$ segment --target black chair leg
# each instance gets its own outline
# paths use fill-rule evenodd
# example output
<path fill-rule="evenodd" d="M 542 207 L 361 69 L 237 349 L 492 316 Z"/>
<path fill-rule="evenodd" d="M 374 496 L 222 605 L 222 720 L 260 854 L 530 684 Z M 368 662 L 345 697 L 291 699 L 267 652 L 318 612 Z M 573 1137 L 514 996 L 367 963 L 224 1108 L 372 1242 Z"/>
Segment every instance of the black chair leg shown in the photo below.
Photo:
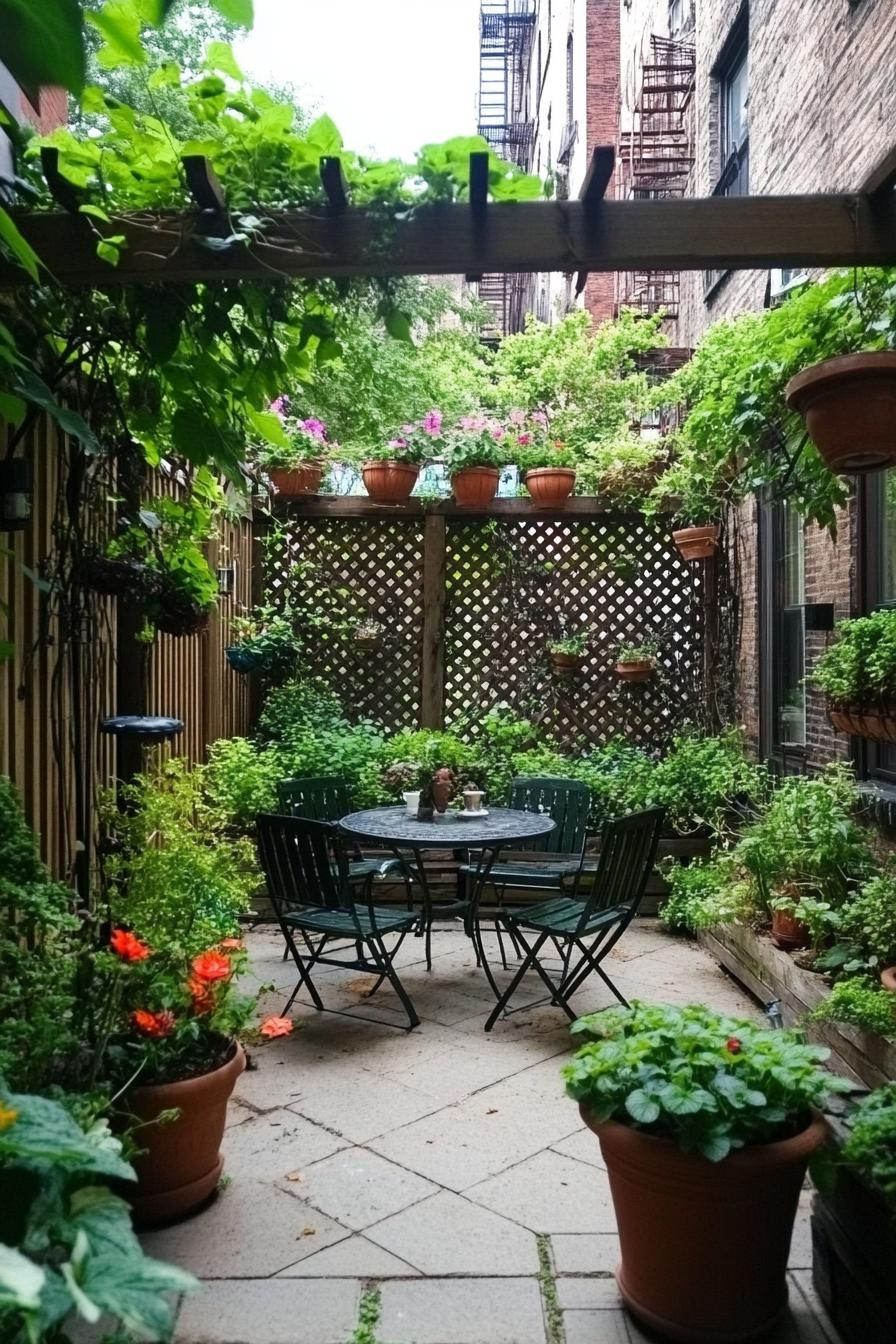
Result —
<path fill-rule="evenodd" d="M 483 1030 L 489 1032 L 506 1007 L 530 966 L 537 965 L 536 959 L 538 952 L 546 939 L 547 935 L 542 934 L 532 950 L 527 947 L 527 954 L 504 993 L 499 997 L 495 1007 L 487 1019 Z"/>
<path fill-rule="evenodd" d="M 301 989 L 305 987 L 310 995 L 315 1008 L 319 1011 L 323 1011 L 324 1005 L 317 990 L 312 981 L 309 971 L 303 963 L 300 955 L 288 927 L 284 925 L 283 931 L 287 944 L 287 949 L 291 954 L 299 974 L 299 978 L 282 1013 L 285 1017 Z"/>
<path fill-rule="evenodd" d="M 402 1004 L 409 1020 L 408 1030 L 412 1030 L 421 1023 L 412 1002 L 406 992 L 397 973 L 392 964 L 392 959 L 397 951 L 397 945 L 390 957 L 380 936 L 372 936 L 369 940 L 369 945 L 374 958 L 383 974 L 387 978 Z"/>

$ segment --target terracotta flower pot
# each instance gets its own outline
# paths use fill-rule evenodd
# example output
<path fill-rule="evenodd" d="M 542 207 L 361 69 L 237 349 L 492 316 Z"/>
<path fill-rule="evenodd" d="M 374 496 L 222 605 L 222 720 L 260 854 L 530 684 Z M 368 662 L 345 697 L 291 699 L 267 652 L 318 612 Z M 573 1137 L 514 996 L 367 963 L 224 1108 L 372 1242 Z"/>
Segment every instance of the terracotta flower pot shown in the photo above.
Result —
<path fill-rule="evenodd" d="M 365 653 L 369 653 L 375 650 L 379 647 L 382 638 L 378 635 L 355 635 L 353 641 L 355 646 L 359 652 Z"/>
<path fill-rule="evenodd" d="M 550 652 L 553 674 L 562 677 L 571 677 L 584 665 L 584 656 L 557 652 Z"/>
<path fill-rule="evenodd" d="M 620 680 L 631 682 L 645 682 L 651 679 L 654 673 L 655 667 L 653 660 L 647 659 L 620 661 L 615 664 L 615 673 Z"/>
<path fill-rule="evenodd" d="M 268 471 L 268 476 L 279 494 L 285 498 L 296 498 L 316 494 L 320 487 L 323 475 L 323 467 L 319 464 L 309 463 L 292 469 L 280 468 L 273 468 Z"/>
<path fill-rule="evenodd" d="M 877 351 L 842 355 L 816 364 L 796 375 L 786 386 L 786 398 L 789 406 L 803 415 L 807 431 L 831 471 L 859 474 L 896 465 L 896 351 Z"/>
<path fill-rule="evenodd" d="M 574 489 L 576 477 L 575 469 L 564 468 L 539 468 L 525 472 L 524 483 L 535 505 L 546 508 L 562 506 Z"/>
<path fill-rule="evenodd" d="M 456 504 L 461 507 L 481 507 L 491 502 L 496 495 L 500 479 L 500 472 L 497 468 L 485 467 L 466 467 L 456 472 L 451 479 L 452 490 Z"/>
<path fill-rule="evenodd" d="M 843 708 L 834 708 L 828 704 L 828 718 L 835 730 L 841 732 L 880 742 L 896 743 L 896 706 L 887 706 L 878 711 L 865 712 Z"/>
<path fill-rule="evenodd" d="M 773 910 L 771 921 L 771 937 L 776 946 L 785 951 L 794 951 L 809 946 L 811 940 L 807 926 L 795 916 L 783 910 Z"/>
<path fill-rule="evenodd" d="M 224 1132 L 228 1100 L 247 1061 L 242 1047 L 236 1042 L 223 1065 L 209 1073 L 183 1081 L 132 1089 L 125 1098 L 126 1110 L 144 1124 L 136 1132 L 137 1141 L 146 1151 L 132 1160 L 138 1177 L 136 1192 L 127 1191 L 137 1227 L 149 1227 L 180 1218 L 197 1208 L 215 1192 L 223 1167 L 223 1158 L 219 1150 Z M 162 1111 L 177 1108 L 181 1114 L 171 1123 L 152 1124 Z"/>
<path fill-rule="evenodd" d="M 825 1139 L 825 1124 L 818 1113 L 795 1137 L 738 1150 L 718 1163 L 681 1151 L 673 1141 L 649 1135 L 617 1122 L 594 1123 L 583 1106 L 582 1119 L 597 1134 L 607 1169 L 621 1244 L 621 1262 L 616 1275 L 621 1295 L 631 1312 L 665 1337 L 688 1343 L 725 1344 L 758 1339 L 775 1326 L 787 1307 L 786 1268 L 795 1214 L 809 1156 Z"/>
<path fill-rule="evenodd" d="M 672 541 L 684 559 L 691 561 L 711 557 L 717 549 L 720 535 L 720 525 L 713 525 L 683 528 L 672 532 Z"/>
<path fill-rule="evenodd" d="M 896 994 L 896 966 L 882 969 L 880 976 L 882 987 Z"/>
<path fill-rule="evenodd" d="M 410 497 L 419 476 L 420 468 L 417 464 L 409 463 L 391 460 L 372 460 L 364 463 L 362 467 L 362 476 L 365 487 L 371 500 L 376 503 L 389 504 L 403 503 Z"/>

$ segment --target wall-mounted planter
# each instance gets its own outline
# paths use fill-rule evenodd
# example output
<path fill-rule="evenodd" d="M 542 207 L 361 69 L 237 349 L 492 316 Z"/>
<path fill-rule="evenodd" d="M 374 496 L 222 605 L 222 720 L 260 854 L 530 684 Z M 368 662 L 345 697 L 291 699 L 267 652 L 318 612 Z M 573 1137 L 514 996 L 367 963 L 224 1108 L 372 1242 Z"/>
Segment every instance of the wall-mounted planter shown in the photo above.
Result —
<path fill-rule="evenodd" d="M 575 469 L 553 468 L 535 468 L 525 473 L 524 483 L 536 507 L 543 508 L 552 508 L 561 507 L 572 493 L 576 479 Z"/>
<path fill-rule="evenodd" d="M 654 660 L 646 659 L 638 660 L 619 660 L 615 665 L 614 672 L 621 681 L 640 683 L 650 680 L 654 674 L 655 665 Z"/>
<path fill-rule="evenodd" d="M 150 575 L 145 564 L 133 560 L 108 558 L 99 551 L 86 551 L 82 556 L 78 566 L 78 577 L 84 586 L 103 596 L 146 596 L 151 588 Z"/>
<path fill-rule="evenodd" d="M 183 637 L 197 634 L 205 630 L 209 624 L 210 611 L 189 600 L 183 599 L 167 599 L 163 602 L 154 604 L 147 614 L 161 632 L 179 637 Z"/>
<path fill-rule="evenodd" d="M 829 721 L 836 731 L 854 735 L 869 740 L 896 744 L 896 706 L 888 707 L 882 711 L 863 711 L 840 708 L 835 708 L 829 704 L 827 710 Z"/>
<path fill-rule="evenodd" d="M 787 404 L 803 416 L 808 433 L 829 469 L 837 473 L 860 474 L 896 466 L 896 351 L 878 351 L 844 355 L 823 361 L 801 372 L 789 381 L 786 388 Z"/>
<path fill-rule="evenodd" d="M 384 504 L 404 503 L 410 496 L 418 479 L 420 469 L 418 465 L 390 459 L 388 460 L 372 460 L 364 463 L 362 467 L 362 478 L 369 496 L 373 502 Z"/>
<path fill-rule="evenodd" d="M 381 636 L 377 635 L 354 635 L 353 640 L 354 646 L 359 653 L 370 654 L 379 648 L 381 644 Z"/>
<path fill-rule="evenodd" d="M 488 504 L 495 498 L 500 480 L 500 472 L 497 468 L 485 467 L 464 467 L 451 476 L 452 490 L 456 504 L 460 507 L 482 507 Z"/>
<path fill-rule="evenodd" d="M 584 655 L 569 654 L 556 652 L 551 652 L 550 656 L 553 672 L 555 676 L 567 678 L 574 676 L 576 672 L 580 670 L 584 664 Z"/>
<path fill-rule="evenodd" d="M 295 468 L 271 468 L 267 473 L 278 494 L 287 499 L 304 497 L 315 494 L 319 491 L 323 475 L 323 467 L 319 464 L 308 463 Z"/>
<path fill-rule="evenodd" d="M 720 529 L 719 524 L 690 527 L 673 531 L 672 540 L 682 557 L 689 561 L 712 557 L 719 545 Z"/>

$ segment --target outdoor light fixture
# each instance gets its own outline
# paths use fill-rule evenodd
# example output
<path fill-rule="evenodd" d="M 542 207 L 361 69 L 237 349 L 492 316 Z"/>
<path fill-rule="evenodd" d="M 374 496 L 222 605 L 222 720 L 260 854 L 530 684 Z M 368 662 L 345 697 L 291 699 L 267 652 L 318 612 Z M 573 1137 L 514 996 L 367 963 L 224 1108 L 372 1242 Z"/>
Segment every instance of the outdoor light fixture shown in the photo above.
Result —
<path fill-rule="evenodd" d="M 0 531 L 15 531 L 24 530 L 31 520 L 32 506 L 32 482 L 31 463 L 22 458 L 13 457 L 0 461 Z"/>
<path fill-rule="evenodd" d="M 235 566 L 218 566 L 216 572 L 218 588 L 218 592 L 220 596 L 230 596 L 233 594 L 235 585 Z"/>

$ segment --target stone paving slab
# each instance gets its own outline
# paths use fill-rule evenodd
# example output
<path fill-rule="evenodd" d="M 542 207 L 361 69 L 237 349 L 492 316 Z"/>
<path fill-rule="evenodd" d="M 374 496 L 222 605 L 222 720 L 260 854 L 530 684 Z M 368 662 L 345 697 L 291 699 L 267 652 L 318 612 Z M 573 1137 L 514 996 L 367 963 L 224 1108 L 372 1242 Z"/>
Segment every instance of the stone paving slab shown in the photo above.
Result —
<path fill-rule="evenodd" d="M 363 1147 L 351 1147 L 307 1168 L 301 1190 L 302 1199 L 355 1231 L 360 1231 L 395 1213 L 408 1208 L 436 1192 L 437 1188 L 433 1183 Z"/>
<path fill-rule="evenodd" d="M 616 1228 L 606 1173 L 551 1151 L 542 1151 L 499 1174 L 469 1188 L 466 1192 L 468 1198 L 501 1213 L 535 1232 L 558 1233 L 614 1232 Z"/>
<path fill-rule="evenodd" d="M 283 1182 L 297 1171 L 330 1156 L 347 1145 L 346 1140 L 286 1109 L 278 1109 L 259 1115 L 250 1114 L 239 1124 L 227 1130 L 223 1148 L 228 1176 L 232 1183 L 246 1177 L 256 1181 Z"/>
<path fill-rule="evenodd" d="M 361 1284 L 344 1280 L 292 1281 L 282 1279 L 236 1279 L 207 1284 L 186 1299 L 178 1319 L 177 1344 L 345 1344 L 357 1321 Z"/>
<path fill-rule="evenodd" d="M 382 1288 L 382 1311 L 377 1337 L 391 1344 L 547 1344 L 538 1284 L 531 1278 L 453 1279 L 428 1279 L 386 1282 Z"/>
<path fill-rule="evenodd" d="M 345 1278 L 362 1280 L 366 1282 L 396 1277 L 404 1278 L 417 1276 L 420 1272 L 413 1267 L 360 1234 L 355 1234 L 282 1271 L 278 1277 L 305 1278 Z"/>
<path fill-rule="evenodd" d="M 414 1266 L 429 1277 L 444 1277 L 455 1275 L 490 1276 L 538 1274 L 538 1257 L 534 1235 L 514 1223 L 449 1191 L 443 1191 L 367 1230 L 368 1237 Z"/>
<path fill-rule="evenodd" d="M 555 1275 L 613 1273 L 618 1265 L 620 1256 L 618 1236 L 614 1232 L 601 1234 L 554 1234 L 551 1239 Z"/>

